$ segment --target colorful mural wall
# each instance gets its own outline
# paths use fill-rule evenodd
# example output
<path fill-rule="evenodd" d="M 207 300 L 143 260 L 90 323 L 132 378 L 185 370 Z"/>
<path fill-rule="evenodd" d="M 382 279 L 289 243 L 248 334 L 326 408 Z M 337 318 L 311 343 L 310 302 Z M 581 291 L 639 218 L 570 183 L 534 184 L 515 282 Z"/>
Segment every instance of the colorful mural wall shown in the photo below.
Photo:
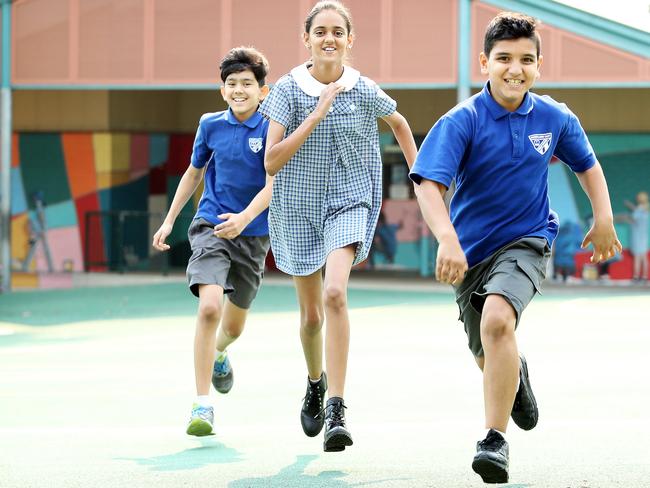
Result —
<path fill-rule="evenodd" d="M 71 286 L 71 272 L 83 272 L 85 263 L 92 270 L 115 269 L 116 255 L 128 269 L 136 269 L 147 261 L 162 258 L 150 246 L 151 237 L 159 225 L 182 175 L 187 167 L 193 143 L 193 134 L 153 134 L 89 132 L 25 133 L 14 134 L 11 175 L 12 207 L 11 243 L 13 287 L 54 287 Z M 385 200 L 371 258 L 360 267 L 395 270 L 417 270 L 423 274 L 432 274 L 436 246 L 422 220 L 417 203 L 408 191 L 405 171 L 393 171 L 397 165 L 386 165 L 386 195 L 390 197 Z M 650 135 L 591 134 L 591 140 L 607 175 L 614 213 L 626 213 L 624 201 L 633 199 L 638 191 L 650 191 Z M 550 167 L 549 176 L 551 205 L 560 214 L 562 224 L 572 222 L 585 229 L 591 208 L 577 180 L 565 165 L 558 162 Z M 186 231 L 200 193 L 199 188 L 193 202 L 189 202 L 168 240 L 179 251 L 165 256 L 173 266 L 184 267 L 187 257 Z M 87 213 L 128 211 L 134 216 L 133 220 L 120 223 L 119 228 L 105 218 L 87 218 Z M 631 278 L 631 258 L 626 250 L 624 259 L 611 265 L 610 276 L 614 278 Z M 623 223 L 617 223 L 619 236 L 625 248 L 629 241 L 629 227 Z M 576 255 L 576 275 L 580 274 L 589 254 L 579 251 Z"/>

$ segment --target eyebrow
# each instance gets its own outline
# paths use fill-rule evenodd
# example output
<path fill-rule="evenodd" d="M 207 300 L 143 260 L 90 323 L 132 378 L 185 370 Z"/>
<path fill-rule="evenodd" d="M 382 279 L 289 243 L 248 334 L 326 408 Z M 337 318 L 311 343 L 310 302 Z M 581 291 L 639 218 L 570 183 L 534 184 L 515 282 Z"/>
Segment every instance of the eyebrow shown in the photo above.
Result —
<path fill-rule="evenodd" d="M 322 26 L 316 26 L 312 28 L 313 30 L 320 29 L 326 29 L 327 27 L 328 26 L 324 26 L 320 25 Z M 345 30 L 345 27 L 341 26 L 335 26 L 331 27 L 334 29 L 338 29 Z"/>
<path fill-rule="evenodd" d="M 506 55 L 511 56 L 514 54 L 510 52 L 497 52 L 496 51 L 495 56 L 499 56 Z M 537 55 L 534 53 L 525 53 L 520 56 L 523 57 L 529 56 L 534 58 Z"/>

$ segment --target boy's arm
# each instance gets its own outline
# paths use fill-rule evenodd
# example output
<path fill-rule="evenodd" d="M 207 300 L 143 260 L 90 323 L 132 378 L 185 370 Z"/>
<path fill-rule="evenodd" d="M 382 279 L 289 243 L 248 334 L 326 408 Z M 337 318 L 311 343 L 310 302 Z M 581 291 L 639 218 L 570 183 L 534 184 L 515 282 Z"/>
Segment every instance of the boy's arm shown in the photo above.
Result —
<path fill-rule="evenodd" d="M 295 154 L 304 143 L 315 128 L 326 116 L 337 94 L 342 91 L 344 87 L 335 83 L 330 83 L 322 91 L 317 105 L 313 112 L 306 117 L 305 119 L 287 138 L 283 139 L 286 128 L 276 121 L 270 120 L 267 138 L 265 157 L 265 168 L 268 174 L 273 176 L 284 167 L 284 166 Z"/>
<path fill-rule="evenodd" d="M 189 199 L 195 192 L 203 176 L 204 168 L 197 168 L 190 164 L 188 168 L 183 175 L 180 181 L 171 205 L 162 225 L 154 235 L 152 244 L 157 250 L 164 251 L 171 247 L 164 242 L 171 232 L 175 221 L 178 215 Z"/>
<path fill-rule="evenodd" d="M 591 257 L 591 262 L 602 262 L 612 257 L 618 252 L 622 252 L 622 246 L 617 237 L 613 222 L 613 215 L 606 182 L 601 165 L 597 161 L 596 164 L 586 171 L 576 173 L 580 183 L 591 203 L 593 215 L 593 223 L 591 228 L 587 233 L 581 245 L 584 249 L 591 243 L 593 247 L 593 253 Z"/>
<path fill-rule="evenodd" d="M 214 227 L 214 235 L 221 238 L 230 239 L 237 237 L 243 231 L 246 226 L 269 206 L 271 199 L 272 191 L 273 177 L 266 175 L 266 183 L 263 189 L 259 191 L 247 207 L 242 212 L 234 214 L 232 213 L 226 213 L 218 215 L 219 219 L 224 221 Z"/>
<path fill-rule="evenodd" d="M 416 196 L 424 219 L 439 243 L 436 264 L 436 279 L 441 282 L 456 285 L 460 284 L 463 280 L 468 267 L 466 257 L 460 245 L 458 237 L 452 224 L 443 198 L 446 189 L 444 185 L 430 180 L 422 179 L 419 185 L 414 185 Z"/>
<path fill-rule="evenodd" d="M 406 160 L 409 169 L 412 168 L 416 158 L 417 153 L 417 149 L 410 126 L 409 126 L 408 121 L 398 112 L 396 111 L 391 114 L 382 118 L 391 128 L 396 140 L 402 151 Z"/>

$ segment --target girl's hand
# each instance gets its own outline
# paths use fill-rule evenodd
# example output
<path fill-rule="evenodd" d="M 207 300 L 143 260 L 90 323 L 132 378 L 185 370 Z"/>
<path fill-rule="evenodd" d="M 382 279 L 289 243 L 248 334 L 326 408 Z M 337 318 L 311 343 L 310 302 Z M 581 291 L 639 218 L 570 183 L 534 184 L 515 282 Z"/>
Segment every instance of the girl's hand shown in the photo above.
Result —
<path fill-rule="evenodd" d="M 344 86 L 340 85 L 336 83 L 329 83 L 322 91 L 320 95 L 318 103 L 314 111 L 314 113 L 318 115 L 319 119 L 322 120 L 326 117 L 333 103 L 335 98 L 340 92 L 344 90 Z"/>
<path fill-rule="evenodd" d="M 172 225 L 167 223 L 163 223 L 153 237 L 152 246 L 156 249 L 160 251 L 165 251 L 170 249 L 169 245 L 165 243 L 166 238 L 168 237 L 172 230 Z"/>
<path fill-rule="evenodd" d="M 219 220 L 220 219 L 225 221 L 215 226 L 213 234 L 217 237 L 228 239 L 232 239 L 238 236 L 250 222 L 250 221 L 243 211 L 240 213 L 226 213 L 218 215 Z"/>

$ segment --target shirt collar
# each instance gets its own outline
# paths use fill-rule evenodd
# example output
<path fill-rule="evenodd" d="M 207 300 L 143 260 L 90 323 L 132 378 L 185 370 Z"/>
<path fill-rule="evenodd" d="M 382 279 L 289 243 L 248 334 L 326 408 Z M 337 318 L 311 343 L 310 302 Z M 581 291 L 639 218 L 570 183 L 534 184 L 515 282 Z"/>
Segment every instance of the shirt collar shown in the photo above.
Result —
<path fill-rule="evenodd" d="M 232 112 L 232 111 L 229 107 L 225 114 L 225 119 L 232 125 L 237 125 L 242 124 L 246 126 L 251 129 L 256 127 L 262 119 L 262 115 L 257 111 L 252 114 L 247 120 L 243 122 L 239 122 Z"/>
<path fill-rule="evenodd" d="M 493 118 L 496 120 L 512 113 L 497 103 L 492 96 L 489 90 L 490 84 L 488 80 L 484 86 L 480 96 Z M 526 92 L 523 101 L 514 113 L 521 115 L 525 115 L 531 112 L 534 104 L 529 92 Z"/>
<path fill-rule="evenodd" d="M 314 78 L 308 70 L 309 61 L 296 67 L 291 70 L 291 74 L 301 90 L 310 96 L 319 97 L 326 85 Z M 344 70 L 342 75 L 336 82 L 336 83 L 344 86 L 344 91 L 349 91 L 353 89 L 360 77 L 360 72 L 348 66 L 344 66 Z"/>

